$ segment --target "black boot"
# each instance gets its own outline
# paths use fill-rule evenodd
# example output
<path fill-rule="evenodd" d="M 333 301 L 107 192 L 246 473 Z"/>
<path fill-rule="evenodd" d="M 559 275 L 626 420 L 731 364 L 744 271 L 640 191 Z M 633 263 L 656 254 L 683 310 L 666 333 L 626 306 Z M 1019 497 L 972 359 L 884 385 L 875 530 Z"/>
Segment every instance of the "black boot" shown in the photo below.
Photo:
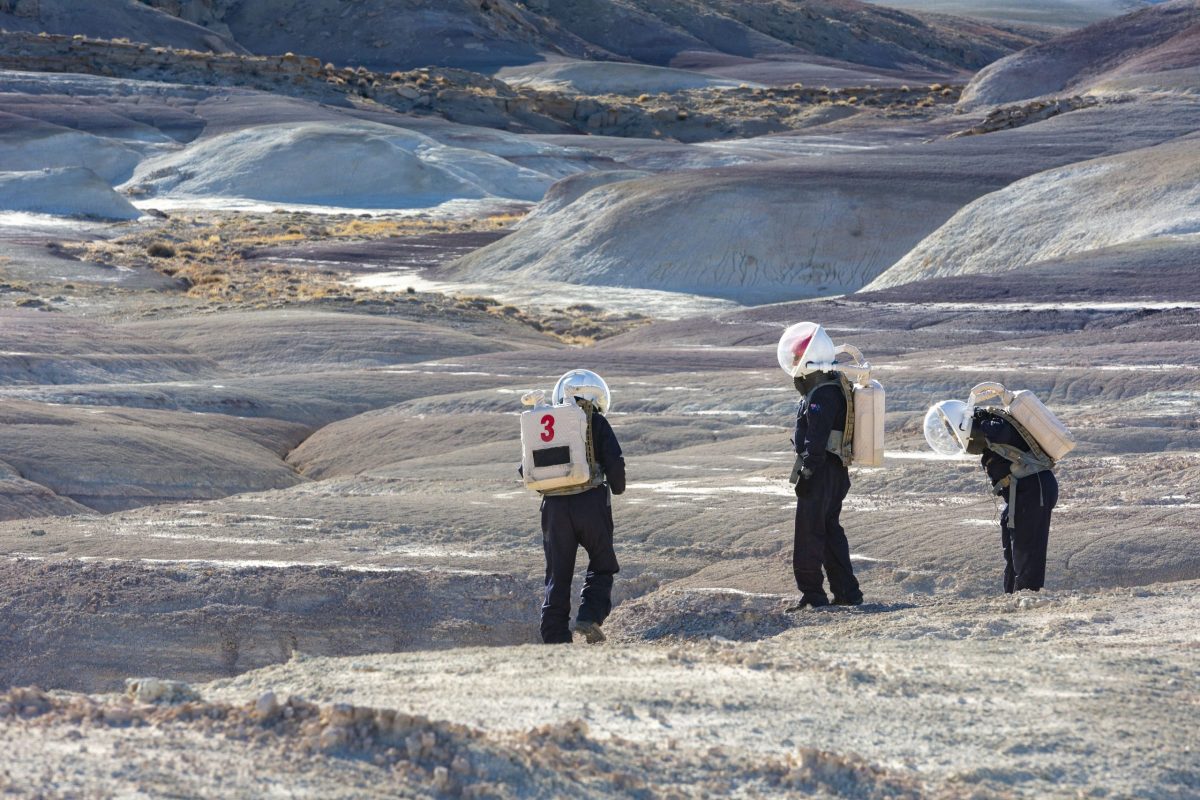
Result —
<path fill-rule="evenodd" d="M 790 611 L 796 611 L 806 609 L 817 609 L 829 606 L 830 604 L 826 596 L 822 595 L 803 595 L 799 603 L 787 610 Z"/>

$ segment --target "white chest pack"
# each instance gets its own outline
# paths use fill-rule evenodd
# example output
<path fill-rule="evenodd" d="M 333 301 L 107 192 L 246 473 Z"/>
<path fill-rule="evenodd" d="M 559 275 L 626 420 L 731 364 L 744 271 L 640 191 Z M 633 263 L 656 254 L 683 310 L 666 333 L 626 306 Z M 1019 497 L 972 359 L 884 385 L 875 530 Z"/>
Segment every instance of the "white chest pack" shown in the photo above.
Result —
<path fill-rule="evenodd" d="M 1026 390 L 1008 391 L 1002 384 L 987 381 L 976 386 L 970 392 L 966 417 L 970 419 L 976 406 L 993 399 L 998 399 L 1003 405 L 1005 411 L 1024 427 L 1046 454 L 1056 462 L 1077 446 L 1075 438 L 1068 428 L 1031 392 Z"/>
<path fill-rule="evenodd" d="M 592 482 L 593 476 L 588 456 L 588 415 L 578 404 L 551 405 L 539 402 L 520 414 L 522 453 L 522 474 L 525 487 L 533 491 L 544 492 L 585 486 Z"/>

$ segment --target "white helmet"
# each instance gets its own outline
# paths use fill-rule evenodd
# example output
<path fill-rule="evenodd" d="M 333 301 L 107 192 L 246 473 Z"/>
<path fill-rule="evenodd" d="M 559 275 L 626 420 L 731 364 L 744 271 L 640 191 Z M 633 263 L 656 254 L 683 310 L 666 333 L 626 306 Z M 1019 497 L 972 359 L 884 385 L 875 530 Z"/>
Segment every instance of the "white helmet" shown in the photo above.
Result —
<path fill-rule="evenodd" d="M 601 413 L 605 413 L 609 410 L 611 397 L 609 388 L 605 381 L 597 374 L 588 370 L 576 369 L 565 373 L 558 381 L 553 390 L 552 401 L 554 405 L 561 405 L 566 403 L 568 397 L 579 397 L 589 400 Z"/>
<path fill-rule="evenodd" d="M 972 421 L 968 415 L 968 408 L 965 402 L 958 400 L 946 400 L 931 406 L 924 418 L 924 435 L 927 442 L 934 451 L 942 455 L 959 455 L 965 452 L 967 441 L 970 435 Z"/>
<path fill-rule="evenodd" d="M 800 322 L 787 328 L 780 339 L 777 350 L 777 355 L 780 366 L 791 378 L 801 377 L 815 371 L 829 370 L 833 367 L 835 359 L 835 349 L 832 341 L 821 325 L 809 322 Z"/>

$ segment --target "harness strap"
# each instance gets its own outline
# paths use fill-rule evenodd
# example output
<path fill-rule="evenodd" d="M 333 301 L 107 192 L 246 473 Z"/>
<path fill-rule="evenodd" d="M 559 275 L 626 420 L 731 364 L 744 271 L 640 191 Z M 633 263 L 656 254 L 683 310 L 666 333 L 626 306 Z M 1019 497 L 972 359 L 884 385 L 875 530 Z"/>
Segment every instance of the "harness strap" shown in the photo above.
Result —
<path fill-rule="evenodd" d="M 1010 462 L 1010 474 L 1003 477 L 992 486 L 994 491 L 998 496 L 1008 489 L 1008 514 L 1007 527 L 1011 529 L 1015 528 L 1017 505 L 1017 484 L 1020 479 L 1053 469 L 1055 462 L 1043 453 L 1038 454 L 1024 451 L 1010 445 L 989 443 L 988 449 Z"/>
<path fill-rule="evenodd" d="M 838 373 L 840 386 L 844 395 L 846 406 L 845 427 L 838 437 L 836 454 L 841 458 L 845 466 L 850 466 L 853 460 L 854 422 L 854 400 L 853 387 L 848 377 L 843 373 Z M 829 448 L 833 448 L 834 435 L 840 433 L 835 431 L 831 433 Z"/>
<path fill-rule="evenodd" d="M 591 402 L 586 400 L 581 404 L 586 416 L 586 431 L 585 436 L 586 456 L 589 467 L 590 477 L 593 482 L 598 476 L 599 469 L 594 452 L 593 421 L 594 407 Z"/>
<path fill-rule="evenodd" d="M 1009 411 L 999 408 L 989 408 L 987 410 L 1011 424 L 1029 447 L 1032 454 L 1040 461 L 1048 462 L 1051 468 L 1057 463 L 1046 453 L 1037 440 Z"/>

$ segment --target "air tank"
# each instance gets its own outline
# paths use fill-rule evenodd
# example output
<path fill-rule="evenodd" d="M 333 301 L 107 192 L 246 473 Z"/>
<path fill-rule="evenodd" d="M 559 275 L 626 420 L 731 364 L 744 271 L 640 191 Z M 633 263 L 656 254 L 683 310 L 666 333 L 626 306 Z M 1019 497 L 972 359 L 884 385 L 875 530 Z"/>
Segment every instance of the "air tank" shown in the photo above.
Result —
<path fill-rule="evenodd" d="M 1070 431 L 1032 392 L 1025 390 L 1010 392 L 1000 383 L 988 382 L 977 385 L 972 389 L 968 405 L 970 414 L 974 407 L 993 398 L 999 399 L 1006 409 L 1034 438 L 1045 453 L 1056 461 L 1070 452 L 1078 443 Z"/>
<path fill-rule="evenodd" d="M 855 383 L 852 388 L 854 415 L 854 424 L 852 440 L 852 462 L 854 466 L 878 467 L 883 465 L 884 451 L 885 391 L 879 381 L 872 379 L 864 383 Z"/>

